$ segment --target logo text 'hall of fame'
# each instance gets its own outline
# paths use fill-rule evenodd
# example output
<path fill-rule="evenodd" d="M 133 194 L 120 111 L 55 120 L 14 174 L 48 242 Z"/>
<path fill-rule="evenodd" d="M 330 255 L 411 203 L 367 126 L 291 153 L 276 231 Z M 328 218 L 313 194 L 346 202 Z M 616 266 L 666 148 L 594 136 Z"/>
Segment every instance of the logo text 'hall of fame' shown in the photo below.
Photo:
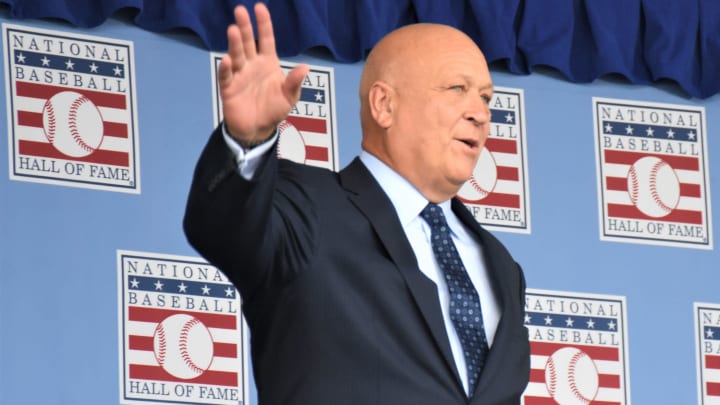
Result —
<path fill-rule="evenodd" d="M 523 405 L 543 405 L 553 403 L 565 405 L 584 405 L 592 403 L 612 405 L 624 405 L 629 403 L 627 332 L 625 302 L 624 297 L 559 292 L 528 289 L 526 296 L 525 314 L 525 324 L 528 329 L 531 349 L 531 367 L 529 383 L 523 395 Z"/>
<path fill-rule="evenodd" d="M 206 404 L 235 405 L 247 403 L 248 393 L 247 330 L 242 317 L 238 292 L 222 272 L 205 262 L 195 258 L 126 251 L 118 251 L 118 265 L 120 402 L 128 404 L 162 403 L 175 404 Z"/>
<path fill-rule="evenodd" d="M 471 212 L 478 222 L 493 230 L 523 233 L 530 233 L 530 216 L 527 165 L 525 121 L 523 90 L 519 89 L 496 87 L 490 103 L 491 115 L 490 133 L 471 177 L 459 190 L 458 197 Z"/>
<path fill-rule="evenodd" d="M 699 404 L 704 405 L 720 405 L 720 304 L 716 304 L 694 303 L 695 317 L 696 343 L 698 374 L 698 390 Z"/>
<path fill-rule="evenodd" d="M 290 160 L 295 162 L 337 171 L 339 167 L 335 108 L 334 72 L 332 67 L 316 66 L 311 65 L 309 72 L 302 83 L 300 99 L 289 113 L 288 117 L 279 124 L 277 129 L 279 134 L 277 149 L 278 157 Z M 221 101 L 216 76 L 222 55 L 212 53 L 214 104 L 216 125 L 222 121 L 222 114 Z M 297 64 L 281 60 L 281 68 L 286 73 Z"/>
<path fill-rule="evenodd" d="M 140 193 L 137 132 L 134 83 L 133 52 L 132 42 L 3 24 L 3 37 L 7 87 L 9 162 L 11 179 L 132 193 Z"/>
<path fill-rule="evenodd" d="M 601 239 L 628 242 L 708 249 L 712 249 L 710 197 L 704 108 L 699 107 L 593 98 L 597 156 Z"/>

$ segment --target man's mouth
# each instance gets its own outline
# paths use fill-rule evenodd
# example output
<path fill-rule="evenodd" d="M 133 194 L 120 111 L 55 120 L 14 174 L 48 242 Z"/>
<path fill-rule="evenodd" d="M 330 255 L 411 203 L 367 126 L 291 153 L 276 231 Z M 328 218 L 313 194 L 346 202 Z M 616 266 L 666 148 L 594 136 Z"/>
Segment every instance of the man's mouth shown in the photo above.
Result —
<path fill-rule="evenodd" d="M 469 147 L 474 149 L 478 147 L 479 143 L 477 140 L 473 139 L 456 139 L 459 141 L 463 143 Z"/>

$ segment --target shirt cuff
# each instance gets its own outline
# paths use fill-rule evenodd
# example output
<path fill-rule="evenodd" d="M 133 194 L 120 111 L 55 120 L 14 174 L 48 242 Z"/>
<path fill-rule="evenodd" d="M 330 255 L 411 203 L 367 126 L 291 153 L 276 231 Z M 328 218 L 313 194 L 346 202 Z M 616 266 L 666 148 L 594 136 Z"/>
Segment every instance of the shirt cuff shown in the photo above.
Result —
<path fill-rule="evenodd" d="M 223 137 L 228 147 L 235 157 L 236 162 L 239 174 L 247 180 L 251 179 L 267 152 L 271 150 L 278 138 L 278 131 L 274 132 L 273 136 L 266 141 L 247 151 L 229 134 L 223 122 L 222 129 Z"/>

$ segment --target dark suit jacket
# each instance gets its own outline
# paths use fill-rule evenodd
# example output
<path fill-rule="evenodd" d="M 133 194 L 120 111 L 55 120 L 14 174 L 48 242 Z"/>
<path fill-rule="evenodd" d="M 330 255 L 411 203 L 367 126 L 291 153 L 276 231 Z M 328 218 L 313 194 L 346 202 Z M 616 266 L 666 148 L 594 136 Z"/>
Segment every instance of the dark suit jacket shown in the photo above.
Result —
<path fill-rule="evenodd" d="M 413 252 L 389 199 L 358 158 L 339 173 L 276 159 L 274 152 L 265 160 L 251 182 L 237 175 L 235 162 L 220 133 L 216 129 L 197 164 L 183 225 L 190 243 L 211 263 L 221 269 L 238 287 L 243 300 L 243 312 L 250 327 L 252 360 L 260 405 L 391 405 L 518 404 L 529 375 L 529 347 L 527 331 L 523 324 L 525 284 L 522 271 L 499 241 L 481 228 L 458 200 L 452 200 L 453 211 L 480 241 L 502 313 L 491 351 L 476 391 L 470 399 L 466 397 L 456 370 L 444 325 L 435 284 L 420 272 Z"/>

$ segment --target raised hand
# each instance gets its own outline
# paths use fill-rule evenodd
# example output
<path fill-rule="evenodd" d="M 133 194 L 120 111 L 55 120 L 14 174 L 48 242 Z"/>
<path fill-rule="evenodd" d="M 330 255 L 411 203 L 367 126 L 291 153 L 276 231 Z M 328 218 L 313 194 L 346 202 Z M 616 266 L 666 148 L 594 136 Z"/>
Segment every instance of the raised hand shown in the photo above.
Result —
<path fill-rule="evenodd" d="M 254 8 L 257 23 L 258 39 L 257 49 L 248 10 L 243 6 L 237 6 L 234 11 L 236 23 L 228 27 L 228 54 L 223 57 L 218 72 L 218 77 L 224 121 L 228 132 L 242 144 L 251 144 L 258 143 L 270 137 L 278 123 L 284 119 L 300 97 L 301 84 L 309 69 L 307 65 L 298 65 L 286 75 L 281 70 L 276 52 L 274 35 L 269 11 L 263 3 L 257 3 Z"/>

